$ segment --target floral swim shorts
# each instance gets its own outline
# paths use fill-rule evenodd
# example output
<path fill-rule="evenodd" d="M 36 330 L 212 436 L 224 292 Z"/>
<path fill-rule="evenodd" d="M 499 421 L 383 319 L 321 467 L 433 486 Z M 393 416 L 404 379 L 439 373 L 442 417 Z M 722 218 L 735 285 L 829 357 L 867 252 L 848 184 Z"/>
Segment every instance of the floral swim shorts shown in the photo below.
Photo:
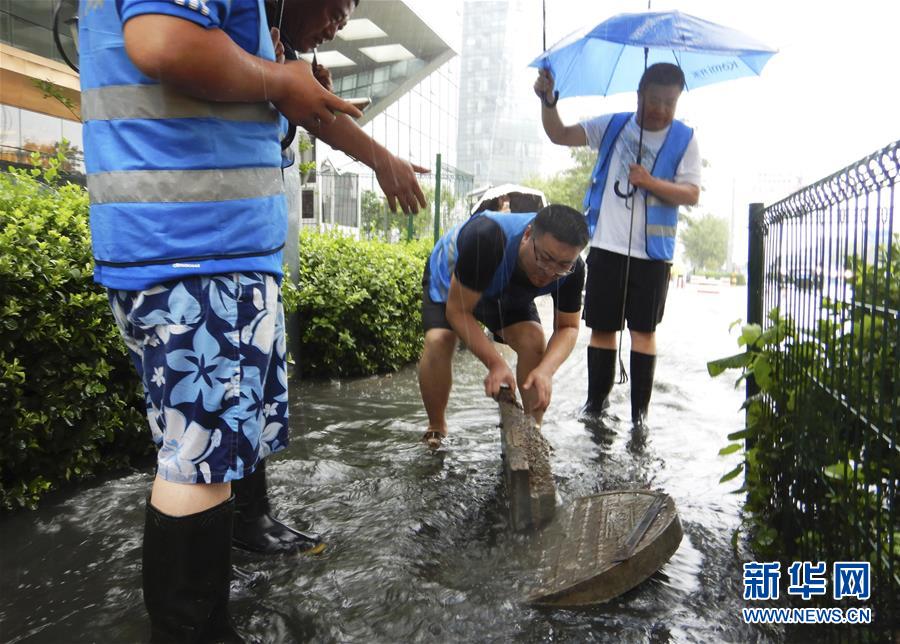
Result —
<path fill-rule="evenodd" d="M 288 446 L 288 401 L 283 308 L 279 286 L 273 275 L 250 272 L 211 276 L 198 276 L 167 282 L 142 291 L 107 290 L 114 317 L 143 383 L 150 429 L 158 449 L 158 476 L 177 483 L 219 483 L 241 478 L 254 470 L 257 460 Z"/>

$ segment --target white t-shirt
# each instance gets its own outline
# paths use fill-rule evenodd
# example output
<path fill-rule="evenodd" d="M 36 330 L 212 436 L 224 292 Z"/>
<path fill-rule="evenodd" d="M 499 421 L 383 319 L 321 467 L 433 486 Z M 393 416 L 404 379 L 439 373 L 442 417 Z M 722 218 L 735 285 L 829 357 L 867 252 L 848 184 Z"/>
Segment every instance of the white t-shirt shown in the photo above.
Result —
<path fill-rule="evenodd" d="M 628 193 L 631 187 L 628 181 L 629 165 L 636 162 L 640 130 L 633 115 L 626 124 L 614 144 L 598 222 L 591 242 L 592 246 L 625 255 L 629 255 L 629 228 L 631 227 L 630 256 L 647 260 L 646 247 L 644 190 L 636 190 L 633 197 L 634 207 L 634 220 L 631 226 L 631 197 L 627 201 L 616 194 L 614 188 L 617 180 L 621 193 Z M 691 139 L 677 169 L 673 182 L 701 185 L 701 160 L 696 134 Z M 664 142 L 669 128 L 655 132 L 643 131 L 643 151 L 641 164 L 649 170 L 653 167 L 658 151 Z M 607 114 L 581 122 L 589 146 L 598 151 L 604 134 L 614 114 Z M 652 195 L 647 195 L 652 200 L 656 198 Z"/>

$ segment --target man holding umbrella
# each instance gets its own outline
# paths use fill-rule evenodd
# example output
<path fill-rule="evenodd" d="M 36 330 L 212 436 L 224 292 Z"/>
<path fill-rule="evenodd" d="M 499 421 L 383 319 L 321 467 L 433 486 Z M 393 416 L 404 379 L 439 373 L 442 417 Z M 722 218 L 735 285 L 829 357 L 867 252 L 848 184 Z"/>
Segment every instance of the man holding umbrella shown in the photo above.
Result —
<path fill-rule="evenodd" d="M 616 335 L 627 321 L 631 339 L 631 395 L 632 421 L 637 425 L 644 424 L 652 391 L 656 358 L 655 331 L 663 316 L 671 263 L 674 254 L 678 207 L 699 202 L 701 157 L 692 129 L 674 118 L 677 102 L 685 85 L 684 73 L 677 65 L 661 62 L 648 67 L 639 81 L 636 113 L 606 114 L 574 125 L 563 124 L 557 111 L 553 74 L 542 68 L 533 88 L 542 101 L 542 123 L 551 142 L 572 147 L 589 145 L 598 151 L 598 158 L 584 202 L 591 238 L 585 301 L 584 319 L 592 331 L 588 351 L 588 395 L 585 412 L 597 415 L 609 406 L 608 397 L 615 379 Z"/>

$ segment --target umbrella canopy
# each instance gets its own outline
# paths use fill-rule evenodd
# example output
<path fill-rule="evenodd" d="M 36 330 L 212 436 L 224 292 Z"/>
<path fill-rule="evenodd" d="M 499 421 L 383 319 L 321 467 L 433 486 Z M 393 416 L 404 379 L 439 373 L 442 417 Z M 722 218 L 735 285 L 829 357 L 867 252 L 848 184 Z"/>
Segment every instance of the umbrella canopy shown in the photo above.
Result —
<path fill-rule="evenodd" d="M 560 97 L 603 95 L 636 90 L 645 67 L 644 48 L 648 48 L 647 65 L 666 61 L 680 66 L 685 75 L 687 90 L 715 83 L 760 73 L 763 67 L 776 50 L 736 30 L 676 11 L 618 14 L 594 27 L 582 28 L 564 38 L 532 62 L 529 66 L 550 69 L 555 79 L 555 88 Z"/>
<path fill-rule="evenodd" d="M 542 191 L 517 184 L 503 184 L 489 188 L 482 194 L 480 199 L 472 210 L 472 215 L 487 210 L 495 211 L 499 210 L 499 198 L 505 195 L 510 199 L 510 212 L 537 212 L 547 205 L 547 199 Z"/>

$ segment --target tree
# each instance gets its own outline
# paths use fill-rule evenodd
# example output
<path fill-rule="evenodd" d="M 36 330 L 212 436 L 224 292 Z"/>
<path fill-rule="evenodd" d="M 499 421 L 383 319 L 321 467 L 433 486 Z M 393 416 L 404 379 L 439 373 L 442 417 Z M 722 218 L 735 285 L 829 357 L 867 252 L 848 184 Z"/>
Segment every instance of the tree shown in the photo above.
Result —
<path fill-rule="evenodd" d="M 525 183 L 530 186 L 542 190 L 550 203 L 567 205 L 581 211 L 583 199 L 596 161 L 596 151 L 586 147 L 570 148 L 570 153 L 575 165 L 560 172 L 549 178 L 529 178 Z"/>
<path fill-rule="evenodd" d="M 390 241 L 406 239 L 410 217 L 398 209 L 397 213 L 391 212 L 383 195 L 373 190 L 363 190 L 361 194 L 361 225 L 364 236 L 369 239 L 377 237 Z M 418 239 L 432 238 L 433 234 L 433 213 L 435 192 L 433 186 L 422 186 L 427 205 L 412 217 L 413 229 L 413 238 Z M 459 198 L 449 190 L 445 189 L 441 193 L 441 208 L 442 220 L 441 233 L 446 232 L 448 217 L 456 206 Z"/>
<path fill-rule="evenodd" d="M 726 259 L 729 231 L 728 222 L 711 214 L 707 213 L 696 219 L 685 218 L 686 227 L 681 233 L 680 237 L 685 249 L 685 256 L 695 269 L 706 270 L 720 270 Z"/>
<path fill-rule="evenodd" d="M 377 192 L 370 190 L 363 190 L 361 193 L 361 228 L 365 237 L 369 239 L 382 236 L 386 230 L 390 230 L 389 212 L 384 199 Z"/>

